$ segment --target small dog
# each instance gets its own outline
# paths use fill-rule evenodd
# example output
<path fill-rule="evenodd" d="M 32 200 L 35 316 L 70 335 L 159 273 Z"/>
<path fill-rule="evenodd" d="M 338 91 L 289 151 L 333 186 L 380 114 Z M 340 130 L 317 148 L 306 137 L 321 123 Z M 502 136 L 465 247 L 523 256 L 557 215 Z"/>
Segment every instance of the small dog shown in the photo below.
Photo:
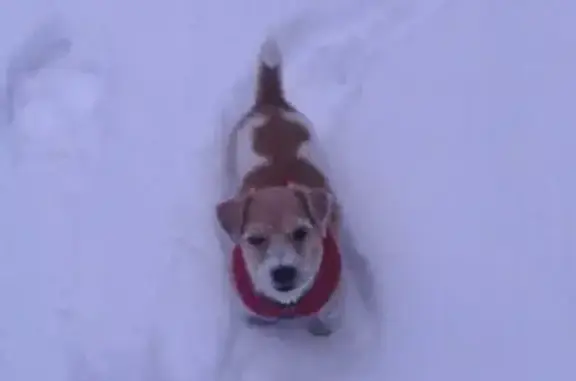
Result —
<path fill-rule="evenodd" d="M 330 335 L 338 323 L 337 301 L 341 298 L 341 260 L 338 245 L 339 218 L 337 203 L 315 152 L 311 123 L 285 98 L 282 80 L 282 66 L 280 50 L 276 42 L 270 39 L 262 45 L 260 52 L 255 101 L 251 108 L 236 125 L 227 142 L 226 161 L 228 175 L 239 180 L 236 196 L 219 203 L 216 208 L 217 222 L 234 243 L 232 273 L 237 291 L 246 308 L 249 322 L 259 324 L 273 323 L 285 319 L 305 319 L 308 331 L 315 335 Z"/>

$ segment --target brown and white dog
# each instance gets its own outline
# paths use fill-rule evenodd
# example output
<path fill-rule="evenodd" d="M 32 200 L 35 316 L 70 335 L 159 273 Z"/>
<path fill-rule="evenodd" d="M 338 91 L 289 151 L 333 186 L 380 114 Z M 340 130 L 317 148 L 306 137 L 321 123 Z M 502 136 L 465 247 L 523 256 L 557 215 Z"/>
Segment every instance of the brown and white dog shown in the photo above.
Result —
<path fill-rule="evenodd" d="M 264 323 L 297 318 L 305 320 L 305 326 L 313 335 L 328 335 L 336 328 L 340 315 L 337 310 L 340 304 L 342 281 L 342 265 L 338 246 L 339 214 L 335 198 L 322 167 L 311 123 L 285 97 L 282 82 L 282 63 L 280 49 L 274 40 L 266 40 L 260 51 L 255 100 L 251 108 L 236 125 L 227 140 L 226 163 L 228 176 L 239 179 L 235 197 L 219 202 L 216 209 L 217 220 L 234 244 L 231 270 L 238 293 L 246 309 L 248 321 Z"/>

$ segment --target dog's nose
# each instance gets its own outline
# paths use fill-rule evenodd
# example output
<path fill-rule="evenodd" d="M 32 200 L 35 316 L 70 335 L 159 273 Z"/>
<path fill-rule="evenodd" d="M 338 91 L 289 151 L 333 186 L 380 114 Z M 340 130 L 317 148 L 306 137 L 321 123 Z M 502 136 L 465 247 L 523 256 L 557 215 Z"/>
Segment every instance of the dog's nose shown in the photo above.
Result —
<path fill-rule="evenodd" d="M 292 266 L 280 266 L 271 271 L 271 275 L 274 282 L 276 288 L 280 291 L 289 291 L 293 289 L 296 278 L 297 272 L 296 268 Z"/>

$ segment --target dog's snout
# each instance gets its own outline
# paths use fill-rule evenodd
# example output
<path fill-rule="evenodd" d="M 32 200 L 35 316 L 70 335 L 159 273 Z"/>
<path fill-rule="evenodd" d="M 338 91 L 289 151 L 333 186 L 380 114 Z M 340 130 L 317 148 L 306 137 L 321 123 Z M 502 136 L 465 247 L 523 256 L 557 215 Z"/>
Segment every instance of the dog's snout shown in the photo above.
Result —
<path fill-rule="evenodd" d="M 295 282 L 297 274 L 296 268 L 292 266 L 280 266 L 271 271 L 271 275 L 274 282 L 276 288 L 280 291 L 289 291 L 294 289 Z"/>

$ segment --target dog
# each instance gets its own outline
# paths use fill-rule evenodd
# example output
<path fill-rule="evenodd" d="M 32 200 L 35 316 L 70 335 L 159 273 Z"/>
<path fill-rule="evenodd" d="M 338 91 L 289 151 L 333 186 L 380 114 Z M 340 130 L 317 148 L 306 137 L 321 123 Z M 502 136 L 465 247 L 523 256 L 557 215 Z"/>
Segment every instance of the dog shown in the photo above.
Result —
<path fill-rule="evenodd" d="M 338 309 L 342 295 L 342 263 L 338 246 L 339 209 L 335 195 L 321 166 L 311 122 L 286 98 L 282 79 L 282 57 L 278 44 L 272 39 L 268 39 L 261 46 L 257 71 L 255 99 L 251 107 L 238 122 L 227 139 L 225 159 L 227 174 L 238 179 L 238 188 L 234 197 L 219 202 L 216 207 L 216 216 L 219 226 L 234 244 L 231 271 L 236 289 L 245 307 L 246 319 L 250 324 L 265 325 L 285 320 L 300 319 L 311 334 L 318 336 L 329 336 L 338 326 L 340 319 Z"/>

